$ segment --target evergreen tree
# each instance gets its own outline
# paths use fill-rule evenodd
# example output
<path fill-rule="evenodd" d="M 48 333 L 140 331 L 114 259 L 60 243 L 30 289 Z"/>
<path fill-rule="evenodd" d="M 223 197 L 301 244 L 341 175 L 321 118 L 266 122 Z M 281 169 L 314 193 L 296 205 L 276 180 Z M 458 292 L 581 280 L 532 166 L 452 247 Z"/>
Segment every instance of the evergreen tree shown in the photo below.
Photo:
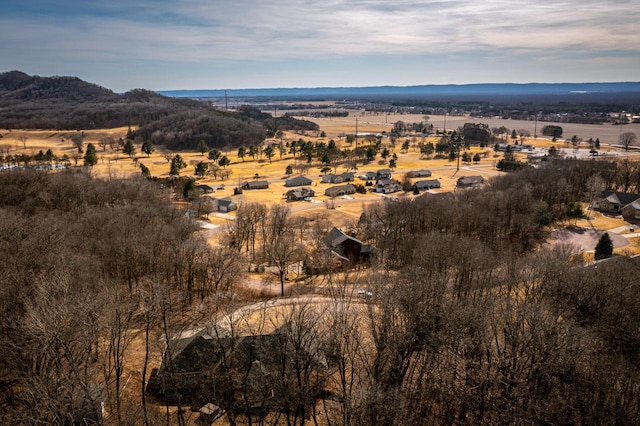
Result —
<path fill-rule="evenodd" d="M 174 176 L 178 176 L 180 174 L 180 170 L 186 167 L 187 165 L 183 158 L 178 154 L 172 158 L 170 168 L 170 175 Z"/>
<path fill-rule="evenodd" d="M 143 153 L 147 154 L 147 156 L 149 156 L 154 152 L 154 148 L 152 142 L 148 140 L 147 140 L 145 141 L 144 141 L 141 148 Z"/>
<path fill-rule="evenodd" d="M 599 240 L 595 248 L 595 260 L 610 258 L 613 254 L 613 243 L 608 233 L 604 233 Z"/>
<path fill-rule="evenodd" d="M 200 140 L 198 144 L 198 146 L 197 150 L 203 155 L 209 150 L 209 148 L 204 140 Z"/>
<path fill-rule="evenodd" d="M 226 155 L 224 156 L 222 156 L 218 162 L 219 166 L 223 167 L 224 168 L 231 163 L 231 162 Z"/>
<path fill-rule="evenodd" d="M 91 143 L 90 142 L 87 146 L 86 151 L 84 158 L 84 165 L 87 166 L 91 167 L 95 165 L 98 161 L 97 152 L 95 146 Z"/>
<path fill-rule="evenodd" d="M 132 140 L 128 139 L 127 139 L 123 147 L 123 152 L 126 154 L 131 157 L 132 156 L 135 154 L 135 148 Z"/>
<path fill-rule="evenodd" d="M 203 177 L 207 174 L 208 170 L 208 164 L 204 162 L 201 161 L 196 164 L 195 169 L 195 175 Z"/>

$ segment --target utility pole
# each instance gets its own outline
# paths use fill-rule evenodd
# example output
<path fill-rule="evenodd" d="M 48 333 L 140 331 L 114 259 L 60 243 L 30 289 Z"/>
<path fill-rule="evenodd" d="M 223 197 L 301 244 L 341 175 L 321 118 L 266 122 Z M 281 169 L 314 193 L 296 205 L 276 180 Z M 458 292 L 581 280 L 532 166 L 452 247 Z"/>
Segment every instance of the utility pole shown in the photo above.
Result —
<path fill-rule="evenodd" d="M 358 118 L 356 118 L 355 121 L 355 148 L 357 151 L 358 135 Z"/>
<path fill-rule="evenodd" d="M 225 110 L 228 111 L 228 105 L 227 90 L 224 91 L 225 97 Z"/>

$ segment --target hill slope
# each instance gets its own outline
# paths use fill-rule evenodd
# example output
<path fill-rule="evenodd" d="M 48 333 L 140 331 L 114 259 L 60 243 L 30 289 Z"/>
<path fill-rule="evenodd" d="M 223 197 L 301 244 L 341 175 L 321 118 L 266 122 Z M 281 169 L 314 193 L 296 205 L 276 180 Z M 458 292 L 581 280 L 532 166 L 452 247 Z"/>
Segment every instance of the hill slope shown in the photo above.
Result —
<path fill-rule="evenodd" d="M 208 103 L 187 99 L 170 98 L 147 90 L 136 89 L 121 95 L 100 86 L 86 82 L 76 77 L 48 77 L 30 76 L 19 71 L 0 73 L 0 127 L 8 129 L 52 129 L 56 130 L 109 128 L 127 126 L 139 126 L 138 135 L 172 149 L 194 149 L 202 139 L 212 148 L 256 144 L 263 140 L 273 118 L 269 115 L 255 116 L 250 109 L 237 113 L 224 112 L 215 109 Z M 291 128 L 316 129 L 315 123 L 299 121 L 279 122 L 280 130 L 287 130 L 286 123 Z"/>

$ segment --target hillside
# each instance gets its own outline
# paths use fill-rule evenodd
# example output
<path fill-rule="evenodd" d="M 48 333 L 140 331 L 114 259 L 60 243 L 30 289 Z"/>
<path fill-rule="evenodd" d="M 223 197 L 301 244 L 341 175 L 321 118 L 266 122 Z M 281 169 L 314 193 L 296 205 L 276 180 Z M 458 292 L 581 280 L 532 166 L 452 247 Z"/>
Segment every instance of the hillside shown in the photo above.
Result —
<path fill-rule="evenodd" d="M 143 89 L 136 89 L 123 94 L 117 94 L 110 90 L 74 77 L 48 77 L 30 76 L 19 71 L 0 73 L 0 128 L 10 129 L 25 129 L 78 130 L 135 126 L 139 127 L 138 134 L 145 139 L 153 139 L 154 143 L 173 149 L 195 149 L 200 140 L 204 140 L 210 148 L 234 147 L 243 144 L 257 144 L 263 140 L 269 128 L 274 129 L 273 118 L 268 114 L 255 115 L 251 109 L 235 113 L 216 110 L 209 103 L 186 99 L 171 98 Z M 278 130 L 302 129 L 313 130 L 318 126 L 312 123 L 296 120 L 282 121 L 278 121 Z"/>

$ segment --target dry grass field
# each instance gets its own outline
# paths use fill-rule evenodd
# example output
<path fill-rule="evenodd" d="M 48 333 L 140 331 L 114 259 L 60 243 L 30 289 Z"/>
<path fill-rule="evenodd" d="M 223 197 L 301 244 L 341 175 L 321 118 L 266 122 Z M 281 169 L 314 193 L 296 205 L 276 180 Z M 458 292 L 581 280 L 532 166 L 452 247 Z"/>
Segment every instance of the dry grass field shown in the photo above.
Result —
<path fill-rule="evenodd" d="M 288 165 L 296 166 L 300 160 L 287 153 L 281 157 L 277 152 L 271 162 L 265 158 L 239 158 L 235 149 L 223 152 L 232 162 L 227 168 L 231 175 L 225 180 L 211 176 L 198 180 L 198 184 L 208 184 L 220 187 L 210 196 L 217 197 L 233 196 L 237 203 L 260 202 L 270 205 L 285 202 L 284 195 L 289 188 L 284 187 L 285 170 Z M 417 136 L 410 138 L 410 149 L 404 153 L 400 148 L 405 138 L 400 138 L 393 146 L 386 137 L 382 144 L 397 156 L 397 165 L 393 177 L 401 181 L 408 170 L 427 169 L 432 171 L 431 179 L 439 179 L 441 187 L 437 192 L 455 191 L 456 180 L 462 176 L 479 175 L 486 179 L 501 174 L 494 166 L 502 156 L 489 148 L 471 147 L 470 155 L 480 154 L 481 159 L 479 163 L 460 164 L 459 170 L 455 161 L 422 157 L 417 147 L 418 142 L 437 142 L 437 137 L 425 138 Z M 85 130 L 84 146 L 91 142 L 97 147 L 99 162 L 91 171 L 98 177 L 123 177 L 140 174 L 140 163 L 149 168 L 153 176 L 168 177 L 172 152 L 163 152 L 158 146 L 155 152 L 148 156 L 142 153 L 140 144 L 135 144 L 136 153 L 130 158 L 119 150 L 98 142 L 106 138 L 124 138 L 128 128 Z M 389 132 L 396 121 L 417 122 L 425 119 L 423 115 L 400 114 L 374 114 L 358 112 L 344 118 L 306 118 L 317 123 L 327 136 L 320 139 L 314 132 L 301 133 L 285 132 L 282 141 L 286 143 L 302 139 L 313 142 L 335 140 L 339 146 L 345 146 L 344 134 L 355 133 L 355 120 L 358 119 L 358 134 Z M 306 175 L 313 180 L 312 188 L 316 193 L 313 202 L 288 202 L 294 214 L 309 218 L 326 217 L 336 225 L 349 224 L 360 216 L 364 206 L 382 199 L 383 195 L 371 193 L 355 195 L 336 199 L 331 210 L 327 208 L 328 197 L 324 196 L 325 191 L 331 184 L 321 183 L 321 164 L 312 164 Z M 83 161 L 69 138 L 77 131 L 23 131 L 1 132 L 0 149 L 2 153 L 11 155 L 23 153 L 32 155 L 50 148 L 57 156 L 68 155 L 71 159 L 71 164 L 81 166 Z M 588 156 L 588 147 L 584 143 L 577 151 L 563 142 L 552 143 L 549 139 L 529 138 L 524 142 L 535 146 L 534 153 L 544 153 L 552 145 L 567 155 Z M 201 161 L 209 161 L 206 153 L 192 152 L 180 152 L 188 165 L 181 174 L 188 176 L 194 175 L 194 165 Z M 243 194 L 234 196 L 233 189 L 242 183 L 253 179 L 268 180 L 271 185 L 266 190 L 245 190 Z M 388 163 L 379 157 L 367 165 L 359 165 L 355 175 L 388 167 Z M 487 122 L 467 117 L 446 116 L 447 129 L 456 128 L 466 122 Z M 509 128 L 530 128 L 534 123 L 495 119 L 490 125 L 504 125 Z M 592 226 L 602 230 L 618 226 L 617 220 L 609 223 L 602 218 L 578 226 Z M 429 122 L 440 128 L 444 125 L 444 116 L 429 117 Z M 223 225 L 230 220 L 210 215 L 208 220 L 215 225 Z M 603 144 L 601 154 L 624 154 L 610 146 Z M 583 136 L 594 128 L 605 129 L 605 126 L 581 126 Z M 333 172 L 340 173 L 348 170 L 346 165 L 336 165 Z M 393 197 L 413 197 L 413 194 L 395 193 Z M 524 159 L 526 153 L 516 153 L 516 157 Z M 359 144 L 367 144 L 361 137 Z M 365 183 L 357 178 L 355 183 Z M 540 130 L 544 123 L 538 123 Z"/>

